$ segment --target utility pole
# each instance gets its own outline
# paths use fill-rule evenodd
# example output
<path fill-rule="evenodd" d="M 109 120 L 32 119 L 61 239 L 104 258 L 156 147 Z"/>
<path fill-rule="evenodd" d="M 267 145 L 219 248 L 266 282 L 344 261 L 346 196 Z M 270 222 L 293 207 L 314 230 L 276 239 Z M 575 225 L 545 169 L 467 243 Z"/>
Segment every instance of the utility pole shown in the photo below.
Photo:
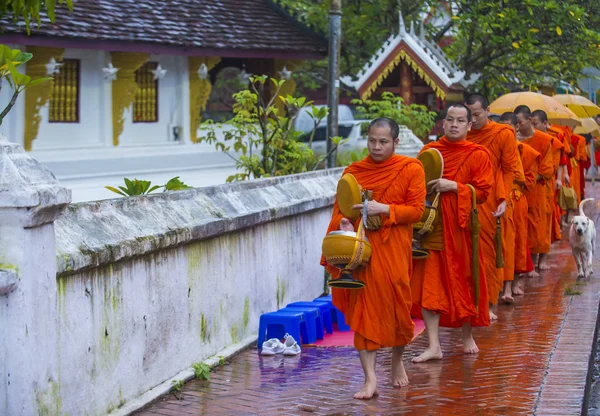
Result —
<path fill-rule="evenodd" d="M 331 137 L 338 136 L 338 117 L 339 95 L 339 67 L 341 43 L 341 26 L 342 10 L 341 0 L 331 0 L 331 4 L 329 14 L 329 54 L 328 77 L 328 97 L 327 101 L 329 109 L 327 121 L 327 168 L 331 168 L 335 167 L 335 152 L 332 152 L 333 144 Z"/>

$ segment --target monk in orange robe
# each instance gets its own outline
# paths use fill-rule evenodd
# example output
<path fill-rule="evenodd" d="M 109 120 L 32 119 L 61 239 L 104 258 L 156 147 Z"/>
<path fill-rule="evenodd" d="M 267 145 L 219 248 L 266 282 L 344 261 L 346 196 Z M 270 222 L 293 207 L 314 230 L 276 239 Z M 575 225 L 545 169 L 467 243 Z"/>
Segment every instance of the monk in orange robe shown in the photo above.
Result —
<path fill-rule="evenodd" d="M 549 123 L 547 115 L 543 110 L 537 110 L 532 112 L 532 124 L 534 128 L 547 134 L 552 136 L 551 146 L 553 159 L 553 174 L 547 194 L 547 202 L 548 206 L 550 242 L 553 243 L 562 239 L 562 235 L 560 227 L 560 221 L 561 211 L 558 205 L 558 190 L 562 185 L 563 169 L 560 164 L 563 154 L 564 147 L 563 140 L 563 132 L 552 129 Z"/>
<path fill-rule="evenodd" d="M 472 327 L 490 325 L 484 263 L 481 246 L 479 252 L 479 306 L 475 301 L 475 287 L 471 273 L 472 247 L 470 224 L 470 214 L 472 210 L 472 193 L 467 184 L 472 185 L 476 192 L 476 203 L 481 204 L 491 193 L 494 180 L 488 151 L 484 147 L 465 140 L 471 124 L 470 110 L 462 104 L 453 104 L 448 109 L 444 124 L 445 135 L 437 142 L 427 144 L 423 149 L 436 148 L 442 155 L 444 163 L 443 178 L 432 181 L 433 191 L 441 193 L 441 223 L 421 241 L 421 247 L 430 249 L 429 258 L 414 261 L 414 270 L 411 279 L 411 287 L 413 298 L 413 314 L 423 316 L 427 330 L 429 346 L 421 355 L 413 359 L 414 364 L 443 358 L 439 337 L 439 326 L 462 327 L 463 350 L 467 355 L 479 352 L 472 335 Z"/>
<path fill-rule="evenodd" d="M 495 123 L 489 120 L 489 105 L 487 99 L 479 94 L 471 94 L 466 98 L 465 103 L 472 113 L 473 127 L 467 136 L 467 140 L 485 147 L 490 154 L 490 160 L 492 167 L 493 186 L 490 196 L 478 208 L 481 225 L 481 245 L 483 249 L 488 292 L 488 299 L 492 306 L 490 316 L 491 321 L 497 319 L 494 309 L 504 285 L 505 280 L 513 279 L 514 273 L 514 267 L 512 263 L 504 262 L 504 269 L 496 266 L 496 243 L 494 238 L 497 228 L 496 219 L 501 218 L 502 230 L 512 230 L 507 233 L 503 231 L 503 253 L 514 249 L 514 237 L 513 206 L 510 202 L 510 194 L 517 168 L 518 155 L 514 129 L 507 125 Z"/>
<path fill-rule="evenodd" d="M 348 324 L 355 333 L 354 345 L 358 351 L 365 376 L 365 387 L 353 397 L 360 399 L 369 399 L 377 394 L 377 383 L 375 369 L 377 349 L 384 347 L 392 347 L 392 383 L 394 387 L 407 386 L 408 380 L 402 360 L 404 348 L 414 337 L 414 324 L 410 315 L 411 303 L 410 275 L 412 267 L 412 224 L 420 220 L 424 210 L 426 190 L 423 166 L 418 160 L 394 154 L 398 144 L 399 127 L 392 119 L 381 118 L 372 121 L 369 127 L 367 147 L 369 154 L 366 158 L 349 166 L 344 173 L 352 174 L 363 189 L 373 191 L 373 200 L 368 202 L 367 216 L 380 216 L 383 225 L 377 230 L 367 230 L 366 235 L 372 246 L 372 253 L 369 264 L 354 271 L 354 278 L 365 282 L 366 286 L 359 290 L 332 289 L 333 304 L 343 313 Z M 327 233 L 336 230 L 355 231 L 361 219 L 353 223 L 342 215 L 336 201 Z M 335 279 L 340 276 L 340 270 L 326 263 L 323 257 L 321 262 Z M 353 208 L 362 210 L 362 204 Z"/>
<path fill-rule="evenodd" d="M 529 145 L 541 154 L 541 159 L 538 165 L 538 174 L 535 187 L 527 196 L 529 208 L 528 239 L 534 265 L 540 270 L 545 270 L 549 268 L 546 262 L 546 257 L 550 250 L 550 239 L 551 213 L 547 198 L 554 172 L 554 165 L 552 149 L 552 137 L 540 131 L 533 128 L 531 111 L 528 106 L 520 105 L 514 111 L 518 121 L 518 130 L 517 139 Z"/>
<path fill-rule="evenodd" d="M 585 199 L 585 169 L 589 169 L 591 166 L 591 155 L 585 137 L 579 135 L 573 134 L 572 136 L 577 137 L 577 144 L 578 148 L 577 153 L 579 169 L 580 183 L 579 191 L 580 193 L 581 199 Z"/>
<path fill-rule="evenodd" d="M 522 163 L 525 181 L 524 180 L 523 196 L 516 201 L 515 208 L 515 226 L 518 231 L 515 240 L 515 272 L 521 274 L 531 277 L 538 276 L 532 261 L 528 241 L 528 216 L 529 206 L 528 202 L 529 194 L 535 191 L 538 172 L 538 166 L 540 159 L 540 153 L 525 143 L 519 143 L 518 148 Z"/>
<path fill-rule="evenodd" d="M 528 146 L 518 142 L 518 161 L 517 168 L 509 200 L 513 208 L 513 219 L 514 227 L 507 227 L 503 230 L 506 236 L 506 241 L 514 241 L 514 245 L 506 249 L 504 253 L 505 269 L 506 271 L 506 264 L 513 264 L 513 275 L 505 274 L 504 289 L 501 298 L 507 303 L 515 302 L 513 296 L 525 294 L 518 280 L 519 275 L 530 271 L 527 263 L 531 263 L 531 269 L 533 269 L 531 261 L 527 262 L 527 256 L 530 256 L 527 244 L 527 225 L 528 207 L 526 198 L 524 193 L 527 185 L 531 186 L 535 181 L 535 174 L 532 174 L 530 170 L 525 171 L 523 165 L 523 147 L 526 147 L 525 152 L 525 158 L 530 157 L 530 152 L 538 153 Z M 513 112 L 506 112 L 501 115 L 499 123 L 510 125 L 516 133 L 517 119 Z M 530 160 L 527 158 L 528 168 L 531 169 Z M 537 171 L 537 164 L 535 168 Z"/>

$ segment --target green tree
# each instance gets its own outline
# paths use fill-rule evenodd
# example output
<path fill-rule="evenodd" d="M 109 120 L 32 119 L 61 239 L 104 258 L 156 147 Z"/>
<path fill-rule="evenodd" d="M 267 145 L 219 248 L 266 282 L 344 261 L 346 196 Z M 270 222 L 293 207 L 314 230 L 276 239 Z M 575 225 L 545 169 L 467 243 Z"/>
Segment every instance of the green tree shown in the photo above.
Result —
<path fill-rule="evenodd" d="M 553 86 L 562 80 L 572 84 L 576 83 L 584 68 L 590 66 L 600 66 L 600 11 L 596 0 L 453 0 L 452 5 L 456 13 L 445 27 L 435 33 L 434 38 L 438 39 L 442 36 L 453 33 L 454 42 L 447 48 L 447 52 L 466 73 L 467 78 L 476 73 L 482 74 L 476 86 L 489 95 L 506 92 L 510 89 L 534 89 L 541 86 Z"/>
<path fill-rule="evenodd" d="M 433 127 L 435 123 L 436 112 L 430 112 L 426 106 L 415 104 L 405 105 L 402 98 L 388 92 L 384 92 L 380 100 L 352 100 L 352 104 L 356 104 L 358 113 L 360 118 L 373 119 L 380 117 L 386 117 L 395 120 L 398 124 L 403 125 L 410 129 L 416 136 L 422 139 L 426 137 Z"/>
<path fill-rule="evenodd" d="M 73 7 L 73 0 L 0 0 L 0 18 L 9 15 L 16 21 L 23 19 L 26 24 L 27 30 L 29 33 L 30 24 L 32 20 L 40 24 L 40 15 L 44 12 L 53 23 L 55 19 L 55 9 L 57 4 L 66 4 L 69 10 L 72 11 Z"/>
<path fill-rule="evenodd" d="M 555 85 L 561 80 L 574 84 L 585 66 L 600 66 L 600 11 L 596 0 L 416 0 L 401 2 L 402 12 L 407 25 L 412 21 L 418 26 L 424 15 L 435 17 L 426 21 L 425 28 L 434 42 L 449 36 L 453 41 L 445 50 L 468 77 L 481 74 L 473 88 L 489 95 L 513 89 Z M 345 0 L 343 4 L 341 64 L 341 73 L 354 76 L 390 34 L 398 32 L 398 0 Z M 311 0 L 276 0 L 293 15 L 323 34 L 327 34 L 329 1 L 317 2 Z M 305 63 L 294 73 L 302 89 L 315 89 L 326 83 L 327 60 Z"/>
<path fill-rule="evenodd" d="M 381 46 L 391 33 L 397 33 L 399 25 L 398 0 L 343 0 L 342 31 L 341 62 L 341 74 L 356 74 L 362 67 Z M 320 33 L 327 35 L 329 20 L 328 14 L 330 1 L 298 0 L 275 0 L 298 19 Z M 327 59 L 317 61 L 306 61 L 295 72 L 294 76 L 299 82 L 299 88 L 303 91 L 317 89 L 326 83 Z M 425 8 L 428 0 L 415 0 L 410 2 L 406 1 L 402 2 L 402 11 L 405 19 L 416 21 L 419 15 Z"/>
<path fill-rule="evenodd" d="M 280 176 L 308 171 L 317 168 L 327 155 L 316 158 L 310 145 L 313 135 L 309 135 L 308 145 L 300 141 L 302 133 L 294 129 L 294 122 L 301 109 L 309 107 L 309 115 L 314 119 L 314 129 L 327 114 L 326 110 L 314 107 L 305 97 L 280 96 L 279 91 L 286 80 L 278 80 L 264 76 L 250 76 L 249 87 L 233 95 L 235 102 L 233 109 L 234 117 L 226 124 L 217 124 L 210 120 L 205 121 L 200 128 L 207 133 L 200 140 L 214 145 L 216 149 L 224 152 L 234 160 L 239 173 L 228 177 L 227 182 L 265 177 Z M 341 138 L 334 138 L 335 145 L 331 152 L 336 152 L 337 145 L 341 143 Z M 285 107 L 285 111 L 275 103 L 279 99 Z M 217 133 L 217 129 L 223 130 L 223 139 Z"/>

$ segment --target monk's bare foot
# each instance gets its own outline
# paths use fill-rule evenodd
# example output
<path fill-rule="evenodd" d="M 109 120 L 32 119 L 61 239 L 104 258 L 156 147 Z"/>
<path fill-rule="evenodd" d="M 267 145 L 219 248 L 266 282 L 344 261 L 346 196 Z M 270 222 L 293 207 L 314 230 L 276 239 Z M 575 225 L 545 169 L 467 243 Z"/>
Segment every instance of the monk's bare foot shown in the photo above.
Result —
<path fill-rule="evenodd" d="M 498 320 L 498 316 L 493 312 L 490 309 L 489 313 L 490 317 L 490 321 L 496 321 Z"/>
<path fill-rule="evenodd" d="M 538 277 L 540 276 L 538 272 L 535 270 L 532 271 L 526 274 L 526 277 L 532 278 L 533 276 L 533 278 Z"/>
<path fill-rule="evenodd" d="M 443 358 L 443 354 L 441 349 L 442 348 L 438 346 L 437 348 L 429 348 L 425 350 L 422 354 L 417 357 L 415 357 L 410 361 L 413 363 L 423 363 L 432 360 L 439 360 Z"/>
<path fill-rule="evenodd" d="M 547 260 L 547 254 L 540 254 L 539 261 L 539 267 L 538 267 L 540 271 L 550 270 L 552 268 L 548 265 Z"/>
<path fill-rule="evenodd" d="M 372 381 L 374 382 L 365 382 L 365 384 L 362 390 L 355 394 L 353 398 L 363 400 L 368 400 L 376 396 L 378 396 L 376 381 Z"/>
<path fill-rule="evenodd" d="M 522 289 L 520 282 L 517 282 L 515 279 L 512 284 L 512 288 L 511 286 L 513 296 L 519 296 L 524 295 L 524 291 Z"/>
<path fill-rule="evenodd" d="M 509 304 L 509 305 L 514 303 L 514 299 L 512 296 L 512 294 L 504 294 L 503 296 L 502 294 L 501 301 L 505 304 Z M 491 320 L 491 316 L 490 314 L 490 318 Z"/>
<path fill-rule="evenodd" d="M 471 335 L 470 336 L 463 339 L 464 351 L 465 354 L 477 354 L 479 351 L 479 349 Z"/>
<path fill-rule="evenodd" d="M 551 269 L 551 268 L 545 261 L 541 263 L 540 262 L 539 270 L 542 271 L 546 271 Z"/>
<path fill-rule="evenodd" d="M 408 377 L 406 373 L 404 365 L 402 361 L 403 360 L 399 360 L 399 364 L 397 364 L 397 368 L 393 368 L 392 381 L 392 386 L 395 388 L 399 388 L 407 386 L 409 383 Z"/>

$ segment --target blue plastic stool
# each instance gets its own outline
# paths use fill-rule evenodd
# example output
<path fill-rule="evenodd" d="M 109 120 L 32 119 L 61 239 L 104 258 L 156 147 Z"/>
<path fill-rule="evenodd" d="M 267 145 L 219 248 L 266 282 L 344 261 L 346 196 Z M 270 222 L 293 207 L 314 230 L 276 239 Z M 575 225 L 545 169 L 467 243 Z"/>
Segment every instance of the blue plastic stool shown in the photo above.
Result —
<path fill-rule="evenodd" d="M 261 349 L 264 341 L 271 338 L 283 339 L 286 333 L 294 337 L 295 340 L 300 341 L 302 337 L 305 343 L 309 343 L 308 330 L 308 326 L 305 317 L 305 313 L 300 310 L 282 310 L 274 312 L 266 313 L 261 315 L 259 323 L 258 342 L 258 348 Z M 269 337 L 266 339 L 267 333 Z"/>
<path fill-rule="evenodd" d="M 319 307 L 300 307 L 292 306 L 281 309 L 283 311 L 300 311 L 304 313 L 304 319 L 306 322 L 307 331 L 308 335 L 308 342 L 305 341 L 304 343 L 312 344 L 316 342 L 317 339 L 323 339 L 324 335 L 324 326 L 322 318 L 319 311 Z"/>
<path fill-rule="evenodd" d="M 313 302 L 318 302 L 327 303 L 331 305 L 331 312 L 332 322 L 337 323 L 337 329 L 342 332 L 346 332 L 352 329 L 346 324 L 344 315 L 333 305 L 331 295 L 327 296 L 319 297 L 314 299 Z"/>
<path fill-rule="evenodd" d="M 332 326 L 331 307 L 330 303 L 322 302 L 295 302 L 287 305 L 287 307 L 297 306 L 300 307 L 318 307 L 327 333 L 332 334 L 333 332 Z"/>

